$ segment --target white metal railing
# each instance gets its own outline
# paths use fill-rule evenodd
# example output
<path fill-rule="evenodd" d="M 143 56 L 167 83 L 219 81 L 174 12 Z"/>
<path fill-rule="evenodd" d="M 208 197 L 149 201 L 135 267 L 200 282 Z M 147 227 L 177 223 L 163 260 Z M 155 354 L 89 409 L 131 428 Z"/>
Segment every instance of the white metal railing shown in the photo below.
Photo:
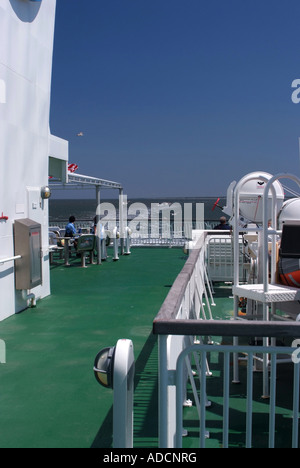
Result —
<path fill-rule="evenodd" d="M 207 362 L 207 354 L 212 351 L 224 354 L 224 393 L 223 397 L 224 413 L 223 417 L 224 437 L 224 446 L 228 446 L 230 396 L 228 390 L 229 381 L 230 357 L 235 361 L 239 352 L 243 353 L 248 365 L 247 375 L 246 446 L 251 446 L 252 420 L 253 368 L 253 360 L 260 359 L 265 361 L 268 356 L 274 356 L 269 363 L 271 370 L 270 417 L 270 436 L 269 447 L 274 446 L 276 385 L 277 356 L 281 353 L 290 354 L 296 350 L 292 348 L 279 348 L 273 345 L 274 339 L 271 346 L 257 347 L 243 346 L 239 347 L 210 345 L 203 344 L 213 336 L 244 337 L 278 338 L 287 337 L 291 340 L 300 336 L 300 323 L 294 322 L 248 321 L 225 321 L 213 320 L 210 307 L 213 303 L 206 270 L 206 248 L 209 242 L 209 232 L 202 231 L 198 233 L 194 247 L 182 271 L 176 280 L 165 301 L 153 323 L 153 332 L 158 335 L 159 349 L 159 444 L 161 448 L 173 448 L 180 444 L 183 430 L 181 412 L 186 398 L 188 378 L 190 380 L 194 395 L 201 427 L 199 436 L 201 446 L 205 445 L 206 430 L 205 423 L 205 413 L 207 404 L 206 379 L 210 372 Z M 292 447 L 297 445 L 299 385 L 299 366 L 295 365 L 294 383 L 289 387 L 289 392 L 294 391 L 293 410 L 293 426 Z M 188 354 L 193 353 L 200 378 L 200 399 L 196 389 L 196 385 Z M 194 345 L 194 336 L 198 336 L 199 344 Z"/>
<path fill-rule="evenodd" d="M 185 243 L 185 238 L 162 238 L 142 237 L 131 237 L 130 242 L 131 242 L 131 246 L 135 247 L 140 246 L 153 246 L 155 247 L 160 246 L 179 247 L 183 247 Z"/>
<path fill-rule="evenodd" d="M 227 346 L 195 345 L 184 350 L 178 358 L 176 372 L 176 448 L 182 448 L 183 408 L 182 404 L 184 371 L 189 355 L 193 353 L 199 355 L 200 363 L 205 363 L 209 354 L 215 352 L 223 355 L 223 367 L 218 378 L 222 380 L 223 415 L 222 422 L 222 448 L 229 448 L 231 398 L 230 397 L 230 385 L 231 357 L 233 353 L 247 354 L 247 384 L 245 402 L 246 410 L 245 427 L 239 430 L 245 434 L 244 446 L 252 449 L 253 432 L 256 428 L 253 424 L 253 410 L 254 400 L 253 395 L 254 383 L 253 365 L 256 354 L 271 354 L 270 397 L 268 423 L 266 427 L 258 427 L 261 432 L 268 433 L 268 448 L 275 448 L 276 422 L 276 403 L 278 390 L 276 361 L 280 354 L 290 355 L 295 352 L 295 348 L 279 347 Z M 291 433 L 290 448 L 298 448 L 299 397 L 299 372 L 300 366 L 298 362 L 294 365 L 291 387 L 292 391 L 285 395 L 285 406 L 291 408 L 288 415 L 291 419 Z M 206 424 L 207 400 L 207 377 L 205 364 L 201 368 L 199 378 L 199 389 L 196 390 L 196 383 L 192 385 L 200 422 L 199 427 L 199 442 L 200 448 L 205 448 L 208 435 Z"/>
<path fill-rule="evenodd" d="M 176 280 L 168 296 L 167 300 L 164 304 L 155 320 L 156 323 L 171 313 L 172 317 L 177 321 L 196 320 L 212 320 L 212 316 L 211 307 L 214 303 L 206 268 L 205 248 L 206 244 L 207 233 L 203 231 L 199 232 L 195 242 L 195 246 L 186 263 L 181 273 Z M 162 447 L 174 447 L 175 429 L 176 424 L 174 418 L 176 414 L 174 410 L 176 397 L 174 388 L 168 384 L 170 375 L 174 374 L 176 367 L 177 360 L 180 354 L 186 347 L 191 345 L 191 341 L 190 336 L 184 336 L 184 334 L 178 336 L 169 334 L 164 336 L 159 336 L 160 362 L 160 401 L 159 410 L 161 426 L 160 425 L 161 443 Z M 186 377 L 188 374 L 189 369 L 186 369 Z M 187 378 L 182 381 L 186 384 Z M 205 297 L 206 303 L 203 302 Z"/>
<path fill-rule="evenodd" d="M 207 253 L 207 262 L 208 272 L 211 280 L 216 282 L 225 281 L 232 282 L 234 278 L 233 244 L 233 239 L 232 235 L 211 235 L 208 240 Z M 240 237 L 239 252 L 240 250 L 239 261 L 239 272 L 240 281 L 245 280 L 245 262 L 243 252 L 242 236 Z"/>

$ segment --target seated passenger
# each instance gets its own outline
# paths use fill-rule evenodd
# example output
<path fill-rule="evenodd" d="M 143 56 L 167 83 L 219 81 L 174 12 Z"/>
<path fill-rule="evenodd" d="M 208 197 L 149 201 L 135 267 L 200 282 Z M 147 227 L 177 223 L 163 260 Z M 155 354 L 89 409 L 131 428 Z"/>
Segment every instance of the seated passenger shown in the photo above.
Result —
<path fill-rule="evenodd" d="M 77 232 L 74 224 L 75 220 L 75 217 L 70 215 L 69 222 L 66 227 L 65 233 L 65 237 L 74 238 L 77 234 Z M 75 250 L 77 247 L 77 240 L 74 240 L 74 244 Z"/>
<path fill-rule="evenodd" d="M 221 217 L 220 220 L 220 224 L 215 227 L 214 230 L 231 230 L 231 226 L 227 223 L 227 221 L 225 217 Z"/>
<path fill-rule="evenodd" d="M 65 236 L 66 237 L 75 237 L 75 236 L 77 233 L 74 223 L 75 221 L 75 217 L 70 215 L 69 222 L 66 227 Z"/>

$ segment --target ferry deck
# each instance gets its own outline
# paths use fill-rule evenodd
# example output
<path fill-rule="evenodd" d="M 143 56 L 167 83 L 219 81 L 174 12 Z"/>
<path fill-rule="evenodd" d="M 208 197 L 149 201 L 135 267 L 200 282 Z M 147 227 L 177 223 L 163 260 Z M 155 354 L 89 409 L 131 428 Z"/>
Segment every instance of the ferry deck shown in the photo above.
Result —
<path fill-rule="evenodd" d="M 134 448 L 159 448 L 158 430 L 158 337 L 152 333 L 152 324 L 175 279 L 186 263 L 187 257 L 180 248 L 134 248 L 131 255 L 122 257 L 119 262 L 112 262 L 112 255 L 101 265 L 90 265 L 82 269 L 80 259 L 72 258 L 70 267 L 65 267 L 63 261 L 55 257 L 51 269 L 51 283 L 52 295 L 37 303 L 37 307 L 29 309 L 2 322 L 0 328 L 0 338 L 6 342 L 6 363 L 0 366 L 0 447 L 7 448 L 111 448 L 113 441 L 113 391 L 99 386 L 94 378 L 93 365 L 95 356 L 102 347 L 115 345 L 118 339 L 127 338 L 133 340 L 136 363 L 134 401 Z M 222 447 L 223 396 L 220 387 L 220 377 L 223 372 L 221 355 L 212 352 L 209 357 L 211 375 L 207 380 L 207 395 L 212 404 L 207 410 L 206 425 L 210 435 L 206 442 L 207 447 L 217 448 Z M 231 413 L 230 447 L 245 447 L 246 392 L 247 378 L 241 361 L 241 381 L 239 385 L 230 384 Z M 277 441 L 279 446 L 286 447 L 291 435 L 292 409 L 289 405 L 291 365 L 279 367 L 277 379 L 280 385 L 280 396 L 277 400 Z M 253 447 L 267 446 L 268 433 L 267 424 L 270 402 L 261 398 L 261 372 L 254 373 L 253 415 Z M 232 287 L 220 282 L 215 289 L 213 313 L 215 319 L 231 320 L 233 314 Z M 183 448 L 199 448 L 199 423 L 196 405 L 184 409 L 184 427 L 188 436 L 183 438 Z M 194 400 L 190 383 L 187 388 L 188 399 Z M 213 341 L 224 344 L 222 337 L 218 335 Z"/>

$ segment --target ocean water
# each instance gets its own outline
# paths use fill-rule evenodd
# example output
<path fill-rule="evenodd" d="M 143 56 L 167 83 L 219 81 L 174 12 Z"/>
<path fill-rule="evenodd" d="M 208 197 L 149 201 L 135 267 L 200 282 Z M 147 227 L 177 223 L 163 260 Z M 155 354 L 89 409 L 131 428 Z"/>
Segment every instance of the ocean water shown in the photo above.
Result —
<path fill-rule="evenodd" d="M 49 219 L 51 225 L 66 223 L 71 215 L 75 216 L 77 222 L 80 223 L 92 224 L 96 213 L 97 204 L 95 199 L 50 199 L 49 204 Z M 148 209 L 150 215 L 151 204 L 170 204 L 179 203 L 183 209 L 184 204 L 191 204 L 192 210 L 193 220 L 196 220 L 196 208 L 197 204 L 204 204 L 204 221 L 209 224 L 215 224 L 219 222 L 219 218 L 224 215 L 219 207 L 213 210 L 216 198 L 203 198 L 176 198 L 152 199 L 147 198 L 141 199 L 128 199 L 128 207 L 134 203 L 143 203 Z M 115 206 L 117 213 L 119 208 L 119 199 L 103 199 L 102 202 L 111 203 Z M 219 206 L 225 206 L 226 202 L 226 198 L 221 198 L 219 202 Z"/>

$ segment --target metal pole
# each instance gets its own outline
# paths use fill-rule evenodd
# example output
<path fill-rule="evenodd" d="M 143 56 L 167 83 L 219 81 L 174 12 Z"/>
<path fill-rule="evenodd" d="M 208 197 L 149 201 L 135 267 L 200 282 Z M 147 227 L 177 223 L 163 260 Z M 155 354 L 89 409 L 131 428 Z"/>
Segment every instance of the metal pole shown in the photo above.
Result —
<path fill-rule="evenodd" d="M 252 412 L 253 404 L 253 354 L 251 351 L 248 355 L 248 359 L 247 382 L 247 403 L 246 426 L 246 448 L 251 448 L 252 444 L 252 422 L 253 410 Z"/>
<path fill-rule="evenodd" d="M 97 264 L 100 265 L 101 263 L 101 238 L 100 219 L 100 207 L 101 199 L 100 190 L 100 186 L 96 186 L 96 200 L 97 204 L 96 213 L 96 235 L 97 255 Z"/>
<path fill-rule="evenodd" d="M 298 363 L 294 363 L 294 383 L 293 404 L 293 421 L 292 428 L 293 426 L 292 439 L 292 448 L 298 448 L 298 444 L 299 424 L 299 385 L 300 381 L 299 372 L 299 368 L 300 364 Z"/>
<path fill-rule="evenodd" d="M 263 260 L 264 270 L 264 292 L 268 292 L 269 288 L 269 284 L 268 280 L 269 276 L 269 268 L 268 245 L 268 195 L 270 190 L 272 190 L 272 196 L 274 200 L 276 197 L 276 193 L 273 184 L 277 181 L 283 178 L 286 178 L 291 180 L 298 184 L 300 188 L 300 179 L 293 175 L 281 173 L 272 177 L 267 183 L 264 191 L 263 210 L 263 225 L 264 247 L 264 256 Z M 275 206 L 273 203 L 272 208 L 272 216 L 274 219 L 272 219 L 273 229 L 277 230 L 276 229 L 276 216 Z M 272 253 L 275 255 L 275 252 Z"/>
<path fill-rule="evenodd" d="M 240 193 L 243 186 L 248 182 L 258 179 L 263 181 L 267 183 L 268 179 L 262 175 L 256 176 L 250 174 L 241 179 L 237 184 L 234 191 L 234 286 L 239 286 L 239 227 L 240 205 Z M 234 373 L 233 383 L 239 383 L 239 377 L 238 358 L 237 354 L 233 354 Z M 234 298 L 234 319 L 236 320 L 238 317 L 238 311 L 239 297 L 235 295 Z M 233 342 L 234 346 L 237 346 L 239 342 L 238 337 L 233 337 Z"/>
<path fill-rule="evenodd" d="M 167 357 L 167 335 L 159 335 L 158 340 L 159 338 L 159 448 L 168 448 L 168 380 Z"/>
<path fill-rule="evenodd" d="M 223 407 L 223 448 L 228 448 L 229 438 L 229 409 L 230 387 L 230 352 L 226 352 L 224 355 L 224 371 L 223 394 L 223 402 L 224 400 Z"/>
<path fill-rule="evenodd" d="M 124 201 L 123 188 L 120 188 L 119 191 L 119 223 L 120 237 L 121 251 L 121 255 L 124 255 L 124 238 L 125 234 L 124 229 L 124 206 L 123 208 Z"/>
<path fill-rule="evenodd" d="M 277 367 L 277 358 L 276 354 L 272 354 L 271 359 L 271 383 L 270 402 L 269 425 L 269 448 L 275 448 L 275 436 L 276 402 L 276 389 Z"/>
<path fill-rule="evenodd" d="M 275 182 L 283 178 L 287 178 L 292 180 L 300 186 L 300 182 L 298 178 L 292 175 L 282 173 L 272 177 L 267 183 L 264 191 L 263 202 L 263 279 L 264 291 L 266 294 L 269 290 L 269 261 L 268 242 L 269 238 L 268 225 L 268 200 L 270 189 L 272 193 L 272 228 L 276 231 L 277 226 L 276 197 L 276 193 L 274 185 Z M 263 358 L 263 398 L 269 398 L 269 373 L 268 369 L 269 363 L 268 355 L 266 353 Z M 272 241 L 272 266 L 271 273 L 273 282 L 275 278 L 275 264 L 276 260 L 275 237 L 274 233 Z M 263 305 L 263 320 L 269 321 L 269 306 L 265 302 Z M 269 338 L 263 338 L 263 342 L 264 346 L 269 346 Z"/>
<path fill-rule="evenodd" d="M 114 381 L 113 379 L 114 393 L 113 420 L 113 448 L 133 448 L 133 410 L 134 388 L 134 381 L 135 369 L 133 345 L 132 340 L 122 339 L 118 341 L 116 348 L 114 362 Z"/>

